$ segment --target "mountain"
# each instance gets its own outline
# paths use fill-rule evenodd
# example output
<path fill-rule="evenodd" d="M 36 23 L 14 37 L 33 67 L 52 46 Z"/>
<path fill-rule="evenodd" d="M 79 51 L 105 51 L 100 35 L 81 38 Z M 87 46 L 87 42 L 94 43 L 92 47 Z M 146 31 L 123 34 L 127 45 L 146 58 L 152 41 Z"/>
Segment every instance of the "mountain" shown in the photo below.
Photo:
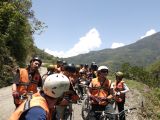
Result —
<path fill-rule="evenodd" d="M 126 63 L 126 62 L 132 64 L 130 65 L 142 66 L 146 66 L 150 64 L 159 59 L 160 59 L 160 32 L 159 32 L 152 35 L 139 40 L 136 42 L 132 44 L 128 45 L 115 49 L 105 49 L 97 51 L 92 51 L 86 54 L 84 54 L 64 59 L 67 61 L 76 64 L 89 64 L 93 61 L 100 65 L 107 65 L 111 67 L 112 68 L 118 68 L 121 64 Z"/>

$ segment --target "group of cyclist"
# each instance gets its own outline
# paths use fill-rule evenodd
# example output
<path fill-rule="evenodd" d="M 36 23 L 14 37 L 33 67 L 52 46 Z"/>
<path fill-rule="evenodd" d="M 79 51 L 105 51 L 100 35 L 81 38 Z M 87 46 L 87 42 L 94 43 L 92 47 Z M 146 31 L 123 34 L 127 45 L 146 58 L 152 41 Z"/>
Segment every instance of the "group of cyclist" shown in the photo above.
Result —
<path fill-rule="evenodd" d="M 34 118 L 34 120 L 64 120 L 65 110 L 69 105 L 69 111 L 72 111 L 72 104 L 77 103 L 82 100 L 83 100 L 85 95 L 90 99 L 91 108 L 91 112 L 94 112 L 95 119 L 98 119 L 99 113 L 96 113 L 96 111 L 104 111 L 114 112 L 113 104 L 110 102 L 114 99 L 118 107 L 119 112 L 124 109 L 125 97 L 125 93 L 129 91 L 129 89 L 123 80 L 123 72 L 116 72 L 116 78 L 115 82 L 113 82 L 107 78 L 108 73 L 109 71 L 107 66 L 99 66 L 94 62 L 91 63 L 91 65 L 85 64 L 74 65 L 63 60 L 57 60 L 57 65 L 52 65 L 52 64 L 47 67 L 47 73 L 41 77 L 38 70 L 42 63 L 41 59 L 38 57 L 33 57 L 30 62 L 30 65 L 26 68 L 22 68 L 18 69 L 16 74 L 13 79 L 12 92 L 13 97 L 16 108 L 13 114 L 11 115 L 10 120 L 30 120 Z M 124 116 L 121 120 L 125 120 Z"/>

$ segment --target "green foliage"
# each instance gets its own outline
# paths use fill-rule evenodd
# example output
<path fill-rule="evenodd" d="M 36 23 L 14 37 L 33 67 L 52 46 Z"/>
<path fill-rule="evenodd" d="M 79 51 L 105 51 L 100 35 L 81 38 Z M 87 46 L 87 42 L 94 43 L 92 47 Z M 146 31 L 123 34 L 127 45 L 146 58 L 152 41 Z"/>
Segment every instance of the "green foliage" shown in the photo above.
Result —
<path fill-rule="evenodd" d="M 120 69 L 121 72 L 122 70 L 123 74 L 124 72 L 125 78 L 135 80 L 143 83 L 148 85 L 152 87 L 159 87 L 159 82 L 160 82 L 158 78 L 157 80 L 157 76 L 154 75 L 153 71 L 151 72 L 152 71 L 147 71 L 145 68 L 136 66 L 132 66 L 128 63 L 123 63 Z"/>
<path fill-rule="evenodd" d="M 35 48 L 35 55 L 37 55 L 42 59 L 43 63 L 45 63 L 56 64 L 57 58 L 47 53 L 43 50 L 41 50 L 36 47 Z"/>
<path fill-rule="evenodd" d="M 151 118 L 155 120 L 159 120 L 160 118 L 160 89 L 158 88 L 154 88 L 156 89 L 151 89 L 150 91 L 144 92 L 145 102 L 146 103 L 144 107 L 144 109 L 147 115 L 151 117 L 149 118 Z"/>
<path fill-rule="evenodd" d="M 43 23 L 42 23 L 35 18 L 33 13 L 34 13 L 31 9 L 32 4 L 31 0 L 3 0 L 1 1 L 0 2 L 0 87 L 10 85 L 10 81 L 14 67 L 18 66 L 17 65 L 21 67 L 26 65 L 26 63 L 30 57 L 31 56 L 36 53 L 35 52 L 35 48 L 34 43 L 32 36 L 35 31 L 41 30 L 41 27 L 43 27 Z"/>
<path fill-rule="evenodd" d="M 141 108 L 141 112 L 140 112 L 143 117 L 143 119 L 147 119 L 148 120 L 150 119 L 155 120 L 159 120 L 160 118 L 160 88 L 151 88 L 148 86 L 140 82 L 138 82 L 134 80 L 125 80 L 127 84 L 127 86 L 131 89 L 138 90 L 143 97 L 141 97 L 141 99 L 143 102 L 143 107 Z M 137 98 L 132 98 L 135 99 Z M 138 96 L 137 97 L 138 99 Z"/>

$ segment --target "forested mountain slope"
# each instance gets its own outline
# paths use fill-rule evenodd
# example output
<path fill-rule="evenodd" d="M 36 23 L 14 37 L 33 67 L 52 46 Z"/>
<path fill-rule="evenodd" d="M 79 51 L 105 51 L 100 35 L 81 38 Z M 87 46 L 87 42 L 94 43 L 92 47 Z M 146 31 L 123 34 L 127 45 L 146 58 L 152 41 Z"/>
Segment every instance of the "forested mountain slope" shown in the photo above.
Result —
<path fill-rule="evenodd" d="M 148 37 L 143 38 L 132 44 L 122 47 L 115 49 L 105 49 L 98 51 L 93 51 L 86 54 L 82 54 L 77 56 L 68 58 L 66 59 L 67 61 L 76 63 L 76 64 L 81 62 L 82 63 L 89 63 L 92 61 L 94 61 L 98 63 L 99 64 L 106 64 L 114 68 L 116 67 L 116 68 L 123 63 L 129 62 L 131 65 L 143 66 L 146 66 L 150 64 L 159 59 L 160 59 L 160 32 L 157 33 L 152 35 Z"/>

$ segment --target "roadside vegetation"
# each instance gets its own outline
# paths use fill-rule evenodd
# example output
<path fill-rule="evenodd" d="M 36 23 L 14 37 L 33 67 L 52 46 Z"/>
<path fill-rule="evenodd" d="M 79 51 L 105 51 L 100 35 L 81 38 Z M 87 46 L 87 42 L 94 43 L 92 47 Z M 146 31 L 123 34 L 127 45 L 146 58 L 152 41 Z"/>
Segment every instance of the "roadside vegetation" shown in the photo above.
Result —
<path fill-rule="evenodd" d="M 32 5 L 32 1 L 30 0 L 1 0 L 0 3 L 0 88 L 3 87 L 10 85 L 12 80 L 12 77 L 16 68 L 19 67 L 24 67 L 28 64 L 31 57 L 35 55 L 38 55 L 43 58 L 41 59 L 47 62 L 52 60 L 54 57 L 46 53 L 45 54 L 43 50 L 40 50 L 35 46 L 34 41 L 33 34 L 39 34 L 46 28 L 45 24 L 37 19 L 34 15 L 34 11 L 31 9 Z"/>
<path fill-rule="evenodd" d="M 142 94 L 143 98 L 143 107 L 141 111 L 141 115 L 146 119 L 160 120 L 160 85 L 159 87 L 160 80 L 160 61 L 156 61 L 156 62 L 152 64 L 145 68 L 136 66 L 131 66 L 130 64 L 126 63 L 122 65 L 121 70 L 122 71 L 125 73 L 125 78 L 127 79 L 126 81 L 130 89 L 136 89 Z M 133 99 L 135 99 L 134 97 Z"/>

